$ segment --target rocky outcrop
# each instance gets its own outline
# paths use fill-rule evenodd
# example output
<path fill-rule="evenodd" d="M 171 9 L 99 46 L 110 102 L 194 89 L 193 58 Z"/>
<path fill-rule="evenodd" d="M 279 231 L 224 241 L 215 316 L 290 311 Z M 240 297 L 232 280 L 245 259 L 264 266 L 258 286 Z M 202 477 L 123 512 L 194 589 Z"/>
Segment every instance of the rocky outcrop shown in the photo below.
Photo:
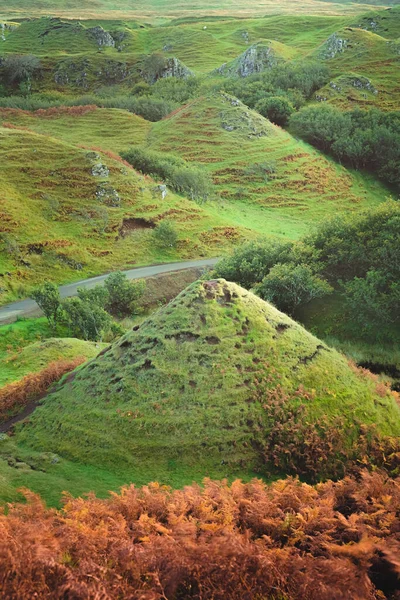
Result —
<path fill-rule="evenodd" d="M 220 93 L 224 106 L 219 115 L 222 129 L 228 132 L 237 132 L 250 139 L 257 138 L 269 135 L 270 131 L 270 127 L 269 122 L 258 113 L 251 110 L 236 98 L 225 93 Z"/>
<path fill-rule="evenodd" d="M 361 76 L 344 76 L 329 83 L 329 88 L 334 91 L 339 93 L 350 86 L 362 91 L 366 91 L 376 95 L 378 94 L 378 91 L 372 83 L 367 77 Z"/>
<path fill-rule="evenodd" d="M 255 73 L 258 73 L 276 66 L 280 61 L 272 47 L 261 43 L 250 46 L 243 54 L 230 63 L 226 63 L 214 71 L 216 73 L 229 76 L 247 77 Z"/>
<path fill-rule="evenodd" d="M 178 59 L 174 57 L 166 58 L 166 63 L 165 68 L 161 76 L 162 78 L 175 77 L 185 79 L 194 75 L 193 71 L 192 71 Z"/>
<path fill-rule="evenodd" d="M 117 191 L 110 184 L 104 183 L 100 183 L 97 187 L 96 193 L 96 197 L 99 201 L 107 206 L 112 207 L 119 207 L 121 203 L 121 199 Z"/>
<path fill-rule="evenodd" d="M 96 26 L 91 28 L 87 29 L 87 33 L 90 38 L 94 40 L 99 47 L 115 47 L 115 41 L 113 37 L 106 31 L 100 26 Z"/>
<path fill-rule="evenodd" d="M 82 59 L 74 59 L 61 60 L 56 66 L 54 72 L 54 81 L 59 85 L 63 86 L 70 85 L 85 89 L 89 89 L 91 79 L 106 85 L 115 84 L 122 82 L 129 76 L 130 72 L 128 67 L 125 62 L 121 62 L 110 59 L 106 59 L 99 65 L 94 65 L 88 58 Z"/>
<path fill-rule="evenodd" d="M 344 52 L 348 46 L 349 41 L 341 37 L 336 33 L 334 33 L 328 38 L 321 48 L 319 54 L 319 58 L 324 59 L 333 59 L 339 54 Z"/>

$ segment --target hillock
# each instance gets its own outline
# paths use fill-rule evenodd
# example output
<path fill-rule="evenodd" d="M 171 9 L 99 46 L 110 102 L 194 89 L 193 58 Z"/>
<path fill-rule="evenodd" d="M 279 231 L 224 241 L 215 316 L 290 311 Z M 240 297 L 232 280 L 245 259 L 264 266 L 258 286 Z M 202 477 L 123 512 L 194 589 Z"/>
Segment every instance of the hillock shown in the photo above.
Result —
<path fill-rule="evenodd" d="M 34 450 L 55 452 L 64 459 L 118 473 L 132 481 L 146 473 L 147 480 L 169 480 L 178 474 L 191 478 L 200 473 L 212 476 L 259 473 L 265 475 L 279 471 L 299 473 L 311 480 L 341 474 L 368 455 L 372 461 L 391 463 L 390 452 L 383 459 L 377 446 L 388 448 L 386 440 L 400 433 L 400 411 L 390 390 L 371 376 L 348 364 L 345 358 L 321 342 L 288 317 L 254 295 L 223 279 L 193 283 L 175 299 L 76 372 L 55 393 L 48 396 L 16 436 L 17 442 Z"/>

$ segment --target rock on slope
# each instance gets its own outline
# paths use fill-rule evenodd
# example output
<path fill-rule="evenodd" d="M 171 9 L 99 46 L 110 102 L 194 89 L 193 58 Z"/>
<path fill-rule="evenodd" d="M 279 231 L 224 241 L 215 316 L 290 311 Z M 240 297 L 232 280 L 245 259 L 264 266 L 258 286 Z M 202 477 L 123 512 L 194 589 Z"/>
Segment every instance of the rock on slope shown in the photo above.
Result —
<path fill-rule="evenodd" d="M 400 412 L 390 391 L 378 389 L 376 381 L 352 368 L 343 356 L 326 346 L 288 317 L 246 290 L 223 279 L 193 283 L 173 301 L 127 334 L 80 370 L 55 393 L 49 396 L 17 435 L 17 440 L 33 448 L 53 452 L 75 461 L 121 472 L 128 478 L 139 469 L 151 478 L 161 479 L 170 466 L 188 474 L 212 474 L 223 465 L 227 474 L 242 472 L 266 472 L 265 462 L 273 458 L 271 440 L 278 444 L 283 441 L 280 432 L 287 430 L 292 451 L 292 469 L 303 468 L 302 449 L 307 440 L 302 439 L 302 426 L 308 424 L 315 448 L 330 446 L 332 455 L 321 458 L 317 475 L 329 475 L 335 452 L 340 453 L 360 437 L 360 424 L 375 424 L 380 434 L 400 434 Z M 296 428 L 286 429 L 298 419 Z"/>
<path fill-rule="evenodd" d="M 214 72 L 220 74 L 227 76 L 247 77 L 253 74 L 258 73 L 271 68 L 282 62 L 283 58 L 277 50 L 276 46 L 284 46 L 275 42 L 267 43 L 258 43 L 251 46 L 247 49 L 238 57 L 229 63 L 225 63 Z"/>

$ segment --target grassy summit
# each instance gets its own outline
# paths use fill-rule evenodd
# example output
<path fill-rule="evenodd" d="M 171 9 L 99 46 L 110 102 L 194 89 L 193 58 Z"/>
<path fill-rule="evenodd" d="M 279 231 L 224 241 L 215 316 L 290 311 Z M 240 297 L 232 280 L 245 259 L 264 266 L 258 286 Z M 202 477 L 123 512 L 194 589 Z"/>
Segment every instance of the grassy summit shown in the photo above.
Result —
<path fill-rule="evenodd" d="M 326 427 L 337 434 L 336 444 L 330 439 L 331 454 L 321 461 L 317 476 L 329 473 L 335 454 L 344 452 L 357 441 L 365 427 L 374 425 L 380 435 L 400 434 L 400 411 L 391 393 L 371 378 L 350 367 L 344 357 L 325 345 L 288 317 L 249 292 L 224 280 L 193 283 L 173 301 L 80 369 L 44 401 L 17 435 L 17 443 L 34 450 L 56 453 L 64 459 L 123 475 L 126 481 L 142 479 L 145 472 L 147 480 L 172 481 L 177 477 L 188 480 L 201 475 L 217 476 L 268 472 L 265 463 L 272 459 L 270 440 L 281 443 L 280 428 L 284 429 L 295 420 L 298 408 L 304 406 L 294 437 L 286 441 L 288 449 L 292 443 L 293 464 L 301 470 L 298 450 L 308 441 L 301 438 L 303 424 L 311 425 L 320 444 L 324 448 Z"/>

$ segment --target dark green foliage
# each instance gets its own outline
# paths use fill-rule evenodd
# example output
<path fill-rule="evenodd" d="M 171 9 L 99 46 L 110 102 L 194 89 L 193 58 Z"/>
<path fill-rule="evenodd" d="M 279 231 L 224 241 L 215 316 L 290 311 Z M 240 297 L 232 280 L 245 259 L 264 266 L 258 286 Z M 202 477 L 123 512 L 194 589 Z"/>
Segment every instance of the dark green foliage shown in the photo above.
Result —
<path fill-rule="evenodd" d="M 271 302 L 281 310 L 292 315 L 297 307 L 305 304 L 316 298 L 322 297 L 332 291 L 331 286 L 325 281 L 313 273 L 312 269 L 308 265 L 304 264 L 296 265 L 291 263 L 283 264 L 277 264 L 272 267 L 267 276 L 253 290 L 263 299 Z"/>
<path fill-rule="evenodd" d="M 156 242 L 159 246 L 167 248 L 171 248 L 175 247 L 177 242 L 178 236 L 177 231 L 175 226 L 173 222 L 166 220 L 162 220 L 153 231 L 153 235 Z"/>
<path fill-rule="evenodd" d="M 396 339 L 395 330 L 400 324 L 400 284 L 399 280 L 394 280 L 386 271 L 374 271 L 370 270 L 363 279 L 356 277 L 345 285 L 346 297 L 352 316 L 352 325 L 362 332 L 363 336 L 369 338 L 375 336 L 375 324 L 380 323 L 386 339 Z"/>
<path fill-rule="evenodd" d="M 186 166 L 185 161 L 168 153 L 162 153 L 139 147 L 134 147 L 125 152 L 120 155 L 131 164 L 136 169 L 142 172 L 142 173 L 160 177 L 165 181 L 169 178 L 174 167 L 182 168 Z"/>
<path fill-rule="evenodd" d="M 271 82 L 275 89 L 292 90 L 298 90 L 308 99 L 313 93 L 324 85 L 329 81 L 329 70 L 327 66 L 318 62 L 307 61 L 300 63 L 294 63 L 290 62 L 277 66 L 264 76 L 265 80 Z"/>
<path fill-rule="evenodd" d="M 326 66 L 313 62 L 305 62 L 303 63 L 288 63 L 277 66 L 263 73 L 257 74 L 244 79 L 232 78 L 223 83 L 224 90 L 237 97 L 253 109 L 259 101 L 275 96 L 284 97 L 297 109 L 304 104 L 304 99 L 311 97 L 314 92 L 329 81 L 329 71 Z"/>
<path fill-rule="evenodd" d="M 31 293 L 31 296 L 35 301 L 43 312 L 52 328 L 54 329 L 59 320 L 61 315 L 61 300 L 59 290 L 55 283 L 47 282 Z"/>
<path fill-rule="evenodd" d="M 196 96 L 202 81 L 200 78 L 194 77 L 189 77 L 185 79 L 182 79 L 175 77 L 159 79 L 151 88 L 151 94 L 155 97 L 159 98 L 165 101 L 181 104 Z"/>
<path fill-rule="evenodd" d="M 236 248 L 232 256 L 224 259 L 218 263 L 215 271 L 217 276 L 239 284 L 248 289 L 261 282 L 275 264 L 290 260 L 292 245 L 293 244 L 272 239 L 247 243 Z"/>
<path fill-rule="evenodd" d="M 330 220 L 323 224 L 311 235 L 306 238 L 306 243 L 314 248 L 318 255 L 319 269 L 332 281 L 344 280 L 348 281 L 356 277 L 365 277 L 369 270 L 383 270 L 395 279 L 400 279 L 400 204 L 393 201 L 388 201 L 373 209 L 357 214 L 351 214 L 346 217 L 342 216 Z"/>
<path fill-rule="evenodd" d="M 400 112 L 394 113 L 384 113 L 376 109 L 365 111 L 356 110 L 344 113 L 332 106 L 328 105 L 314 106 L 313 105 L 302 109 L 290 118 L 290 125 L 293 131 L 307 141 L 324 151 L 332 153 L 334 157 L 354 168 L 361 168 L 376 172 L 383 179 L 391 183 L 400 184 Z"/>
<path fill-rule="evenodd" d="M 105 332 L 110 328 L 111 322 L 111 317 L 104 309 L 94 303 L 90 303 L 79 298 L 67 298 L 62 304 L 65 322 L 74 337 L 81 339 L 95 341 L 101 340 Z"/>
<path fill-rule="evenodd" d="M 345 298 L 349 310 L 346 329 L 354 331 L 358 337 L 398 340 L 400 336 L 400 225 L 400 203 L 389 201 L 376 208 L 359 214 L 337 217 L 321 225 L 317 230 L 302 241 L 291 244 L 268 240 L 250 243 L 237 248 L 232 256 L 221 261 L 216 268 L 217 275 L 239 283 L 248 288 L 254 288 L 260 296 L 273 302 L 280 308 L 292 312 L 298 306 L 329 291 L 328 281 Z"/>
<path fill-rule="evenodd" d="M 294 111 L 294 108 L 290 101 L 283 97 L 276 96 L 272 96 L 261 100 L 255 106 L 256 110 L 265 117 L 274 123 L 282 126 L 286 124 L 289 118 Z"/>
<path fill-rule="evenodd" d="M 90 94 L 73 98 L 59 98 L 46 94 L 36 94 L 27 98 L 23 95 L 4 97 L 0 97 L 0 108 L 14 108 L 32 111 L 51 108 L 61 106 L 84 106 L 93 105 L 103 108 L 116 108 L 126 110 L 142 117 L 149 121 L 159 121 L 175 109 L 177 104 L 161 99 L 148 96 L 144 96 L 122 95 L 110 97 L 101 97 L 94 94 Z"/>
<path fill-rule="evenodd" d="M 103 286 L 98 285 L 91 289 L 85 288 L 78 288 L 78 296 L 82 301 L 87 303 L 91 305 L 95 305 L 105 309 L 109 296 L 107 288 Z"/>
<path fill-rule="evenodd" d="M 137 307 L 137 302 L 143 295 L 145 288 L 145 283 L 143 280 L 133 281 L 129 281 L 126 276 L 126 275 L 121 272 L 116 272 L 109 275 L 104 283 L 107 294 L 107 299 L 105 305 L 105 309 L 112 314 L 118 316 L 122 316 L 131 315 Z"/>
<path fill-rule="evenodd" d="M 177 192 L 187 196 L 191 199 L 197 201 L 205 201 L 212 195 L 213 189 L 212 179 L 208 173 L 202 169 L 188 164 L 183 160 L 171 154 L 157 152 L 138 147 L 135 147 L 120 155 L 131 164 L 136 169 L 144 173 L 161 178 L 172 188 Z"/>
<path fill-rule="evenodd" d="M 41 61 L 35 55 L 11 55 L 4 59 L 2 66 L 7 81 L 11 84 L 18 83 L 29 82 L 35 73 L 41 69 Z"/>
<path fill-rule="evenodd" d="M 148 83 L 152 84 L 156 82 L 162 75 L 165 69 L 166 65 L 166 59 L 161 52 L 156 52 L 146 57 L 143 61 L 142 68 L 142 75 Z"/>

